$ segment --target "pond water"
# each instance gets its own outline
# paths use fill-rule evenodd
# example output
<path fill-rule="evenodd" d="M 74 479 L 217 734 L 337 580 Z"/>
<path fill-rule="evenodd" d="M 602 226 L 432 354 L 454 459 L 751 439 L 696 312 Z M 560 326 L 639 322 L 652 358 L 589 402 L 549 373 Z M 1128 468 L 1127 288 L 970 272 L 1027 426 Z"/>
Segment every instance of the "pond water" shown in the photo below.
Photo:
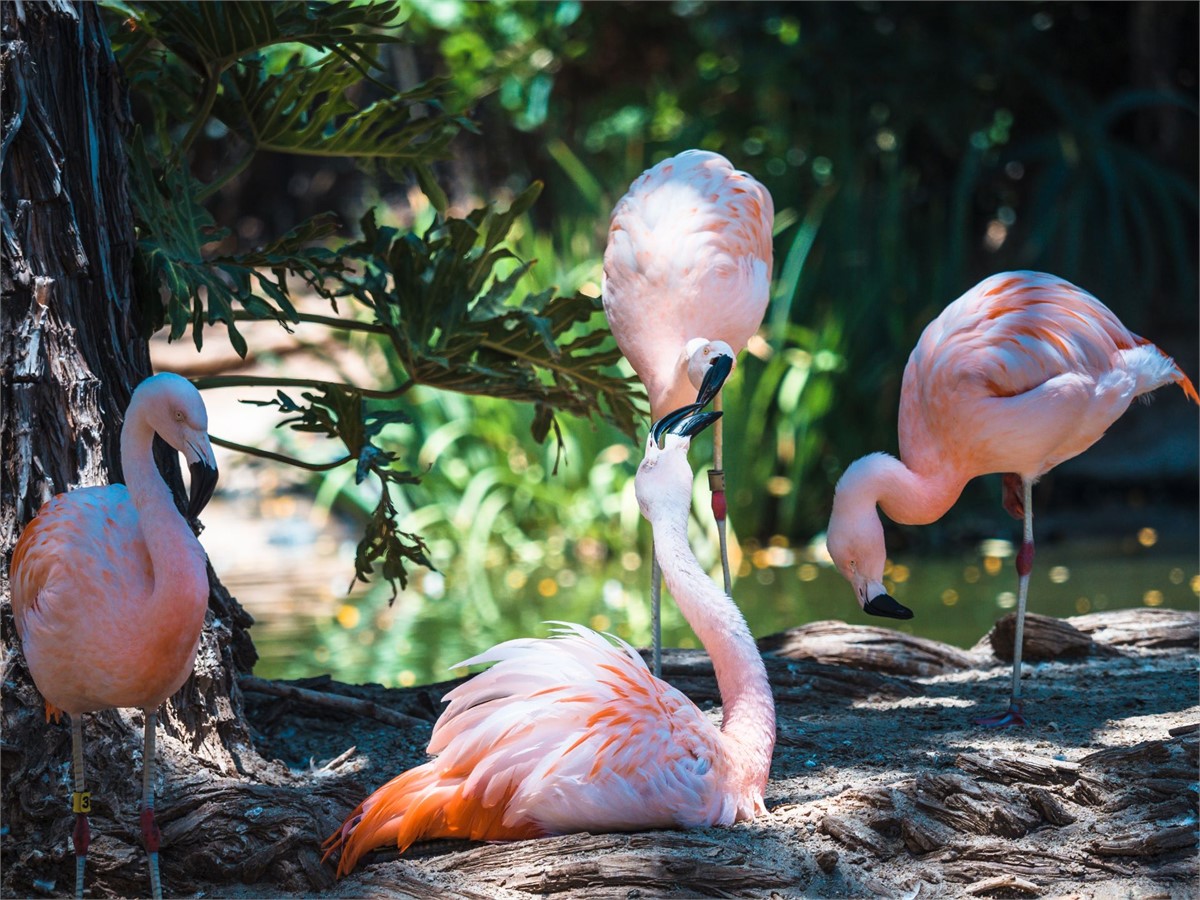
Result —
<path fill-rule="evenodd" d="M 336 680 L 405 686 L 442 680 L 461 673 L 450 666 L 504 639 L 548 634 L 547 620 L 579 622 L 617 634 L 642 647 L 649 642 L 648 564 L 641 554 L 627 551 L 620 559 L 588 565 L 573 559 L 553 569 L 480 573 L 448 568 L 444 573 L 419 573 L 390 607 L 387 592 L 372 590 L 347 598 L 343 593 L 350 567 L 343 557 L 337 565 L 316 565 L 311 557 L 293 567 L 311 574 L 282 590 L 264 591 L 268 577 L 221 573 L 227 585 L 257 619 L 252 632 L 260 657 L 254 673 L 266 678 L 302 678 L 330 672 Z M 938 557 L 898 556 L 888 569 L 887 581 L 893 595 L 917 614 L 908 622 L 877 619 L 861 613 L 847 583 L 812 550 L 781 547 L 760 548 L 741 559 L 733 593 L 756 637 L 824 618 L 887 626 L 963 647 L 972 646 L 1001 615 L 1015 607 L 1016 578 L 1010 542 L 992 539 L 957 553 Z M 1196 609 L 1200 583 L 1197 553 L 1179 542 L 1160 541 L 1153 529 L 1143 528 L 1120 539 L 1039 547 L 1030 594 L 1030 611 L 1061 617 L 1133 606 Z M 697 647 L 696 639 L 664 591 L 664 641 L 669 646 Z"/>

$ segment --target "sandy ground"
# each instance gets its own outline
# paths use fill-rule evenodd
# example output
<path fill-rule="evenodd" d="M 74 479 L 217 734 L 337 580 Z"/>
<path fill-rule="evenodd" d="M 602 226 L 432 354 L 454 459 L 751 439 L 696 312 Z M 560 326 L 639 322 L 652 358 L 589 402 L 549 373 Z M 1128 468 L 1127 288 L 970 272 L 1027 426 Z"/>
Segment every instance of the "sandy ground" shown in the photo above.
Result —
<path fill-rule="evenodd" d="M 385 849 L 367 857 L 356 872 L 326 889 L 334 897 L 561 897 L 565 898 L 732 897 L 1195 897 L 1200 891 L 1196 858 L 1198 701 L 1195 614 L 1142 611 L 1132 615 L 1149 622 L 1148 631 L 1094 630 L 1090 654 L 1078 660 L 1034 663 L 1023 681 L 1029 725 L 1023 729 L 989 730 L 972 725 L 971 717 L 1006 706 L 1010 670 L 983 645 L 968 653 L 950 649 L 957 662 L 941 674 L 904 676 L 767 654 L 778 710 L 778 739 L 766 798 L 767 816 L 731 827 L 616 835 L 576 835 L 505 844 L 474 844 L 446 841 L 414 848 L 402 858 Z M 258 725 L 263 753 L 285 761 L 298 779 L 344 785 L 345 807 L 328 809 L 330 826 L 369 790 L 422 759 L 429 726 L 402 729 L 305 705 L 252 695 L 251 720 Z M 400 690 L 331 684 L 314 686 L 367 699 L 431 721 L 446 685 Z M 704 654 L 678 651 L 667 658 L 666 675 L 718 719 L 717 692 Z M 290 894 L 266 883 L 242 887 L 198 884 L 203 896 L 276 897 Z M 845 636 L 846 659 L 878 636 Z M 1173 619 L 1171 639 L 1154 638 L 1156 626 Z"/>

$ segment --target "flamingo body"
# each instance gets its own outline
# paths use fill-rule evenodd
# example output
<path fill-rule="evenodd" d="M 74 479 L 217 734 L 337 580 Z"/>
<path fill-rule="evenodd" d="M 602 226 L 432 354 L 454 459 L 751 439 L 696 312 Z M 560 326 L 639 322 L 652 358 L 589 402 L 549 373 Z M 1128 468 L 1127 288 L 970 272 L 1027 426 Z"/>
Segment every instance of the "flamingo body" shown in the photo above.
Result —
<path fill-rule="evenodd" d="M 899 420 L 900 457 L 911 469 L 926 474 L 949 466 L 963 483 L 976 475 L 1009 472 L 1034 479 L 1094 444 L 1139 395 L 1176 381 L 1196 400 L 1195 389 L 1172 360 L 1143 338 L 1131 333 L 1103 303 L 1082 289 L 1054 276 L 1032 272 L 1011 272 L 989 277 L 950 305 L 924 330 L 904 372 Z"/>
<path fill-rule="evenodd" d="M 462 664 L 495 663 L 492 667 L 445 695 L 449 705 L 436 724 L 428 750 L 436 758 L 393 779 L 365 799 L 327 843 L 329 853 L 339 849 L 338 875 L 347 874 L 367 850 L 393 843 L 402 851 L 415 841 L 440 837 L 503 840 L 586 831 L 610 831 L 729 824 L 764 812 L 763 796 L 774 742 L 774 708 L 762 661 L 738 609 L 700 568 L 686 543 L 692 476 L 686 460 L 687 437 L 669 433 L 661 453 L 652 438 L 637 478 L 638 496 L 663 551 L 663 571 L 682 611 L 710 652 L 723 700 L 724 720 L 719 729 L 681 692 L 653 676 L 637 652 L 625 642 L 577 625 L 562 625 L 553 638 L 510 640 Z"/>
<path fill-rule="evenodd" d="M 365 850 L 392 843 L 402 851 L 415 841 L 436 838 L 507 840 L 591 830 L 599 832 L 725 824 L 749 817 L 761 806 L 761 785 L 757 797 L 741 796 L 733 788 L 717 730 L 684 694 L 653 676 L 632 646 L 578 625 L 565 625 L 554 638 L 509 640 L 459 665 L 496 664 L 443 697 L 449 704 L 436 725 L 427 750 L 437 758 L 404 773 L 378 789 L 354 811 L 338 868 L 340 875 L 352 870 Z"/>
<path fill-rule="evenodd" d="M 13 555 L 13 610 L 28 667 L 40 692 L 53 708 L 75 715 L 110 708 L 157 707 L 183 684 L 192 669 L 207 605 L 208 587 L 205 557 L 198 540 L 184 542 L 179 556 L 170 559 L 170 572 L 157 571 L 158 576 L 172 583 L 169 595 L 152 604 L 157 572 L 142 535 L 138 513 L 124 484 L 78 489 L 49 499 L 23 533 Z"/>
<path fill-rule="evenodd" d="M 773 201 L 768 191 L 750 175 L 736 170 L 724 157 L 707 151 L 689 150 L 659 163 L 638 177 L 613 210 L 604 262 L 604 308 L 616 342 L 647 389 L 654 420 L 693 401 L 703 370 L 693 358 L 706 356 L 705 345 L 720 343 L 706 351 L 737 355 L 760 326 L 767 306 L 772 263 Z"/>
<path fill-rule="evenodd" d="M 860 605 L 870 614 L 909 619 L 913 614 L 887 595 L 882 583 L 886 552 L 877 506 L 894 522 L 923 525 L 939 519 L 955 503 L 968 479 L 991 473 L 1005 473 L 1005 508 L 1025 521 L 1023 543 L 1016 560 L 1020 578 L 1012 700 L 1008 714 L 979 721 L 989 725 L 1020 724 L 1020 648 L 1026 596 L 1033 557 L 1031 486 L 1042 474 L 1093 445 L 1137 397 L 1169 383 L 1178 383 L 1190 399 L 1200 403 L 1195 387 L 1177 365 L 1154 345 L 1129 331 L 1103 303 L 1082 289 L 1050 274 L 1018 271 L 991 276 L 949 305 L 923 332 L 905 368 L 899 412 L 899 460 L 880 452 L 851 464 L 838 482 L 826 542 L 835 564 L 854 587 Z"/>
<path fill-rule="evenodd" d="M 191 671 L 207 606 L 208 583 L 205 553 L 175 503 L 152 458 L 152 443 L 155 432 L 186 457 L 193 472 L 192 515 L 206 502 L 215 483 L 216 469 L 207 432 L 207 414 L 198 392 L 184 377 L 163 372 L 140 383 L 130 401 L 121 435 L 122 461 L 128 484 L 83 488 L 54 496 L 25 528 L 14 550 L 11 572 L 14 619 L 33 680 L 52 708 L 74 714 L 108 708 L 141 707 L 155 709 L 182 685 Z"/>
<path fill-rule="evenodd" d="M 161 897 L 158 854 L 160 836 L 153 814 L 154 741 L 158 706 L 179 688 L 191 673 L 207 608 L 209 587 L 205 554 L 157 468 L 152 451 L 155 433 L 187 458 L 192 474 L 188 515 L 196 516 L 211 496 L 217 475 L 203 401 L 194 386 L 179 375 L 161 373 L 143 381 L 133 393 L 121 431 L 121 460 L 127 484 L 84 488 L 57 495 L 45 503 L 18 540 L 11 563 L 13 616 L 31 676 L 46 702 L 47 719 L 67 712 L 71 717 L 74 783 L 76 897 L 83 895 L 86 855 L 90 839 L 81 714 L 109 708 L 141 707 L 144 712 L 143 778 L 141 828 L 149 860 L 151 896 Z"/>

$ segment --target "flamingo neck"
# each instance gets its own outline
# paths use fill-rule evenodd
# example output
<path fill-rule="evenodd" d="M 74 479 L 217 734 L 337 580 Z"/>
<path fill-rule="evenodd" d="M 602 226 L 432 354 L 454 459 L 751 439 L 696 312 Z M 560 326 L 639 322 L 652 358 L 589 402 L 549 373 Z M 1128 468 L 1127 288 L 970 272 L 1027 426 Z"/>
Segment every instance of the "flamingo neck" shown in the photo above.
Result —
<path fill-rule="evenodd" d="M 202 547 L 176 505 L 172 494 L 153 459 L 153 441 L 155 432 L 143 407 L 136 397 L 128 409 L 121 435 L 122 466 L 127 489 L 138 516 L 140 529 L 153 567 L 155 599 L 163 599 L 162 595 L 169 591 L 172 596 L 203 597 L 206 605 L 208 592 L 206 563 Z"/>
<path fill-rule="evenodd" d="M 710 655 L 723 707 L 722 735 L 731 759 L 739 768 L 744 784 L 761 794 L 766 782 L 775 740 L 775 711 L 765 666 L 744 618 L 736 605 L 704 572 L 691 551 L 685 518 L 681 521 L 653 521 L 654 547 L 667 585 L 682 613 Z"/>
<path fill-rule="evenodd" d="M 865 515 L 874 515 L 876 504 L 894 522 L 911 525 L 925 525 L 940 519 L 957 500 L 967 480 L 948 466 L 926 475 L 913 471 L 900 460 L 885 453 L 875 453 L 855 461 L 845 472 L 835 493 L 833 517 L 857 519 Z"/>

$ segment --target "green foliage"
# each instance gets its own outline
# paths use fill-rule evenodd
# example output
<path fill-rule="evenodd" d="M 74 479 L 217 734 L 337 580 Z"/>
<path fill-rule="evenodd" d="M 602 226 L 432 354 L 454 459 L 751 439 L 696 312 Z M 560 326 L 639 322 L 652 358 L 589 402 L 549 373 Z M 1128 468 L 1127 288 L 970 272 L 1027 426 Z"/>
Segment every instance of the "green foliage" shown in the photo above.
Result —
<path fill-rule="evenodd" d="M 430 165 L 446 157 L 450 140 L 471 123 L 444 110 L 447 79 L 435 79 L 403 91 L 388 83 L 375 53 L 402 39 L 400 8 L 396 3 L 113 3 L 113 42 L 147 122 L 133 134 L 130 152 L 134 210 L 137 219 L 139 296 L 149 332 L 169 324 L 172 340 L 190 330 L 199 350 L 206 325 L 223 323 L 239 356 L 249 351 L 236 323 L 247 318 L 313 323 L 386 341 L 395 384 L 376 387 L 298 378 L 214 377 L 197 381 L 200 387 L 254 384 L 305 389 L 258 404 L 278 410 L 282 427 L 325 436 L 344 445 L 346 455 L 331 463 L 312 464 L 215 439 L 221 444 L 320 471 L 353 463 L 355 483 L 375 482 L 355 560 L 355 578 L 365 581 L 377 570 L 394 589 L 407 585 L 408 564 L 431 565 L 423 537 L 401 526 L 402 493 L 419 482 L 400 449 L 381 445 L 384 429 L 413 421 L 408 408 L 396 405 L 416 385 L 532 403 L 531 434 L 541 443 L 553 430 L 562 448 L 556 413 L 601 414 L 632 431 L 634 411 L 626 378 L 606 372 L 619 355 L 590 324 L 599 305 L 585 296 L 563 297 L 550 290 L 522 296 L 517 284 L 530 267 L 506 245 L 515 222 L 526 214 L 541 189 L 537 183 L 519 195 L 505 212 L 482 208 L 464 217 L 452 216 Z M 231 252 L 228 232 L 216 225 L 208 201 L 261 151 L 344 159 L 418 182 L 439 212 L 421 233 L 379 226 L 372 211 L 361 220 L 362 237 L 334 248 L 327 245 L 339 226 L 330 214 L 317 214 L 251 252 Z M 207 185 L 194 176 L 192 153 L 197 137 L 216 129 L 232 149 Z M 349 302 L 353 319 L 300 312 L 293 292 L 298 286 L 330 301 L 334 312 Z"/>
<path fill-rule="evenodd" d="M 573 330 L 589 322 L 600 304 L 583 296 L 555 296 L 549 289 L 512 303 L 518 282 L 533 264 L 520 261 L 504 243 L 517 219 L 531 207 L 542 187 L 537 182 L 516 198 L 505 213 L 480 208 L 464 218 L 442 218 L 421 235 L 378 225 L 369 211 L 361 223 L 363 238 L 342 248 L 346 258 L 360 264 L 363 275 L 345 279 L 345 293 L 369 309 L 379 330 L 389 339 L 397 359 L 413 382 L 446 390 L 534 402 L 533 435 L 540 442 L 547 436 L 556 409 L 586 417 L 600 400 L 612 421 L 632 433 L 635 413 L 625 380 L 597 374 L 621 357 L 602 329 Z M 501 278 L 497 269 L 506 261 L 516 264 Z"/>
<path fill-rule="evenodd" d="M 464 123 L 440 110 L 441 83 L 436 81 L 402 92 L 369 75 L 377 45 L 396 40 L 398 8 L 394 3 L 217 2 L 147 3 L 117 6 L 128 18 L 114 31 L 113 44 L 139 101 L 149 107 L 154 136 L 138 131 L 131 145 L 133 204 L 138 217 L 142 279 L 138 285 L 148 328 L 164 324 L 158 293 L 165 292 L 172 339 L 180 337 L 190 322 L 198 349 L 203 343 L 203 324 L 223 322 L 239 355 L 248 350 L 235 325 L 235 305 L 255 318 L 274 317 L 296 322 L 285 277 L 291 273 L 322 294 L 322 280 L 341 274 L 336 254 L 317 244 L 337 228 L 326 214 L 301 224 L 263 250 L 243 255 L 214 255 L 210 249 L 229 235 L 215 224 L 203 202 L 221 186 L 242 172 L 258 151 L 351 158 L 362 163 L 380 163 L 397 172 L 444 157 L 448 143 Z M 206 186 L 195 181 L 187 155 L 198 135 L 215 124 L 240 141 L 241 155 Z M 364 84 L 384 91 L 384 96 L 367 104 L 361 101 Z M 268 267 L 274 277 L 257 274 Z"/>
<path fill-rule="evenodd" d="M 344 269 L 336 254 L 316 243 L 334 233 L 337 224 L 327 215 L 313 217 L 257 251 L 237 254 L 206 254 L 205 248 L 223 240 L 228 231 L 218 227 L 207 209 L 195 198 L 193 180 L 180 168 L 157 175 L 139 130 L 130 148 L 131 179 L 136 187 L 132 193 L 139 234 L 139 252 L 135 260 L 140 303 L 148 333 L 170 323 L 170 340 L 181 338 L 190 324 L 197 351 L 202 347 L 205 324 L 220 322 L 227 326 L 230 342 L 241 357 L 247 354 L 247 344 L 236 326 L 235 304 L 255 318 L 282 318 L 293 323 L 299 320 L 290 299 L 286 276 L 293 275 L 318 294 L 325 294 L 324 280 L 337 277 Z M 154 186 L 161 180 L 163 191 Z"/>
<path fill-rule="evenodd" d="M 896 408 L 905 359 L 924 325 L 946 304 L 987 274 L 1013 267 L 1051 270 L 1094 292 L 1136 329 L 1152 338 L 1178 321 L 1194 323 L 1196 283 L 1195 42 L 1161 40 L 1152 48 L 1131 42 L 1134 19 L 1173 18 L 1193 34 L 1196 12 L 1128 4 L 763 4 L 586 4 L 567 25 L 548 25 L 550 5 L 475 5 L 441 23 L 430 14 L 419 26 L 439 34 L 447 72 L 463 64 L 452 49 L 470 45 L 471 65 L 491 65 L 490 76 L 478 77 L 480 117 L 507 118 L 524 163 L 546 180 L 562 218 L 604 217 L 631 180 L 649 164 L 691 146 L 720 151 L 768 185 L 777 207 L 776 283 L 766 329 L 770 358 L 744 357 L 729 391 L 760 404 L 751 410 L 725 406 L 729 433 L 762 437 L 736 444 L 752 447 L 753 491 L 731 495 L 733 522 L 765 538 L 781 530 L 797 539 L 822 530 L 835 479 L 852 459 L 872 449 L 896 449 Z M 520 34 L 523 58 L 548 61 L 537 74 L 553 82 L 543 115 L 531 116 L 530 92 L 501 87 L 508 80 L 532 77 L 506 57 L 504 35 Z M 1178 87 L 1151 90 L 1130 85 L 1130 73 L 1149 69 Z"/>

